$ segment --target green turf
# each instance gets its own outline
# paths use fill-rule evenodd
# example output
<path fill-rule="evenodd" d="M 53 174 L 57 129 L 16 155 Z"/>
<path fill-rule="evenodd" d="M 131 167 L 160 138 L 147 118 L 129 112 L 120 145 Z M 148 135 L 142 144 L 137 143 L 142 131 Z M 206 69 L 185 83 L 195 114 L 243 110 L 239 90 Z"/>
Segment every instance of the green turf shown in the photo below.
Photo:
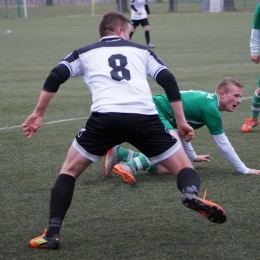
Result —
<path fill-rule="evenodd" d="M 222 225 L 212 224 L 197 213 L 183 207 L 180 200 L 181 194 L 177 189 L 174 176 L 151 176 L 143 172 L 136 176 L 138 185 L 134 188 L 128 186 L 117 176 L 107 180 L 103 176 L 104 158 L 100 163 L 94 164 L 81 176 L 77 183 L 71 207 L 65 218 L 61 234 L 62 249 L 57 251 L 36 250 L 27 248 L 29 239 L 40 234 L 48 224 L 49 195 L 67 151 L 76 133 L 85 124 L 85 119 L 53 124 L 45 124 L 30 141 L 25 138 L 20 126 L 34 108 L 41 88 L 47 75 L 57 62 L 74 49 L 98 40 L 98 24 L 100 16 L 85 16 L 76 17 L 35 18 L 25 19 L 12 19 L 0 20 L 0 61 L 1 73 L 0 96 L 0 169 L 1 174 L 0 189 L 0 229 L 1 233 L 0 252 L 0 259 L 9 260 L 61 259 L 107 259 L 112 260 L 137 259 L 158 259 L 181 260 L 214 259 L 254 260 L 259 259 L 259 192 L 260 176 L 242 176 L 221 155 L 206 128 L 196 131 L 193 146 L 198 154 L 210 153 L 212 162 L 195 164 L 202 180 L 200 196 L 208 188 L 208 198 L 220 204 L 227 211 L 227 222 Z M 249 42 L 253 12 L 250 13 L 196 14 L 183 15 L 179 14 L 153 15 L 151 21 L 151 40 L 156 46 L 155 51 L 164 61 L 176 77 L 181 90 L 201 89 L 213 92 L 216 85 L 224 77 L 231 76 L 245 83 L 244 97 L 251 97 L 258 81 L 259 67 L 250 60 Z M 52 101 L 43 122 L 50 122 L 65 119 L 88 117 L 92 98 L 80 77 L 65 83 Z M 258 139 L 260 128 L 256 128 L 251 134 L 241 134 L 241 126 L 245 118 L 250 116 L 251 98 L 243 101 L 234 113 L 223 113 L 223 123 L 228 137 L 241 159 L 251 168 L 260 168 Z M 145 43 L 143 30 L 139 27 L 132 40 L 140 43 Z M 156 83 L 149 79 L 153 95 L 164 92 Z M 11 34 L 5 34 L 5 30 L 12 30 Z"/>

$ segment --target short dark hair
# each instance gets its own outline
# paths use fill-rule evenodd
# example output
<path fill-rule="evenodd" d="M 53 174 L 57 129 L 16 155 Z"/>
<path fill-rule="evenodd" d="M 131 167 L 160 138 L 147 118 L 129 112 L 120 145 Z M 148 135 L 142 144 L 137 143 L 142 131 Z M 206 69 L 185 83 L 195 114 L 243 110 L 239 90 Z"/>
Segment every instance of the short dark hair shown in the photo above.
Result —
<path fill-rule="evenodd" d="M 124 15 L 121 13 L 117 11 L 110 11 L 105 14 L 100 22 L 99 27 L 99 33 L 101 38 L 105 36 L 107 36 L 111 35 L 111 32 L 116 32 L 117 28 L 122 27 L 124 31 L 125 30 L 128 28 L 128 24 L 130 24 L 130 22 L 128 18 Z"/>

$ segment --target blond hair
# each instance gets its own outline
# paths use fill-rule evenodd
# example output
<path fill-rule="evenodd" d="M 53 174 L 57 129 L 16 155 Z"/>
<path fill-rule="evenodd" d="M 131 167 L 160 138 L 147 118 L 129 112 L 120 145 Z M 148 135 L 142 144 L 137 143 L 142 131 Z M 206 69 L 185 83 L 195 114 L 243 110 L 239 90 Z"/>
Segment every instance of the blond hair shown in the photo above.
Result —
<path fill-rule="evenodd" d="M 244 86 L 243 84 L 235 79 L 230 77 L 227 77 L 225 78 L 219 82 L 216 88 L 216 93 L 218 93 L 223 90 L 226 93 L 228 93 L 230 88 L 230 86 L 234 85 L 242 89 Z"/>

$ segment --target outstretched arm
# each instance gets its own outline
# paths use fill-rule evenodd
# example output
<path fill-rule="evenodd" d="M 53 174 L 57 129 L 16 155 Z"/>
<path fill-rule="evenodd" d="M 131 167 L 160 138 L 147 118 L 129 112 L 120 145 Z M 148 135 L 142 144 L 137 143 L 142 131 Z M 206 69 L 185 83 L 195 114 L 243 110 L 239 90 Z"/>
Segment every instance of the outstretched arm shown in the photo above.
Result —
<path fill-rule="evenodd" d="M 47 92 L 44 90 L 42 90 L 37 104 L 36 107 L 33 112 L 26 120 L 22 125 L 23 130 L 27 138 L 31 138 L 37 130 L 41 127 L 44 114 L 49 103 L 55 93 L 51 93 Z"/>
<path fill-rule="evenodd" d="M 216 135 L 212 135 L 212 136 L 216 143 L 219 149 L 224 156 L 240 173 L 245 174 L 256 174 L 256 175 L 260 174 L 260 170 L 251 169 L 247 168 L 243 162 L 242 162 L 232 146 L 229 141 L 226 135 L 223 133 L 224 134 Z"/>
<path fill-rule="evenodd" d="M 70 71 L 67 66 L 63 64 L 60 64 L 53 68 L 46 80 L 44 84 L 43 89 L 40 94 L 40 96 L 38 102 L 34 111 L 27 119 L 22 125 L 23 130 L 28 138 L 31 138 L 34 134 L 41 126 L 45 111 L 50 101 L 55 94 L 58 90 L 61 84 L 63 84 L 70 76 Z"/>

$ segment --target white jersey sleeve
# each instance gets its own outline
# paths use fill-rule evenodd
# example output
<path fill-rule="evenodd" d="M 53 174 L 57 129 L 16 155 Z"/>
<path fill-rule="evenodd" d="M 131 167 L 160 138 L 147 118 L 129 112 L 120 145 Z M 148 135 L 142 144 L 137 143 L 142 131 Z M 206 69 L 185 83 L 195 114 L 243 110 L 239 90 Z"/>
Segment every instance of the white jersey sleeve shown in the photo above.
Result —
<path fill-rule="evenodd" d="M 251 56 L 258 56 L 259 54 L 260 37 L 260 29 L 252 29 L 251 34 L 250 42 L 250 46 Z"/>
<path fill-rule="evenodd" d="M 186 141 L 183 137 L 182 138 L 179 134 L 177 129 L 174 130 L 177 132 L 180 139 L 182 143 L 182 145 L 184 149 L 184 150 L 188 157 L 191 161 L 195 161 L 198 156 L 197 155 L 193 148 L 193 145 L 192 147 L 191 142 L 186 142 Z"/>
<path fill-rule="evenodd" d="M 245 174 L 250 170 L 245 165 L 240 159 L 232 146 L 229 141 L 226 135 L 223 133 L 224 134 L 216 135 L 212 135 L 212 136 L 216 143 L 219 149 L 226 159 L 241 173 Z"/>

